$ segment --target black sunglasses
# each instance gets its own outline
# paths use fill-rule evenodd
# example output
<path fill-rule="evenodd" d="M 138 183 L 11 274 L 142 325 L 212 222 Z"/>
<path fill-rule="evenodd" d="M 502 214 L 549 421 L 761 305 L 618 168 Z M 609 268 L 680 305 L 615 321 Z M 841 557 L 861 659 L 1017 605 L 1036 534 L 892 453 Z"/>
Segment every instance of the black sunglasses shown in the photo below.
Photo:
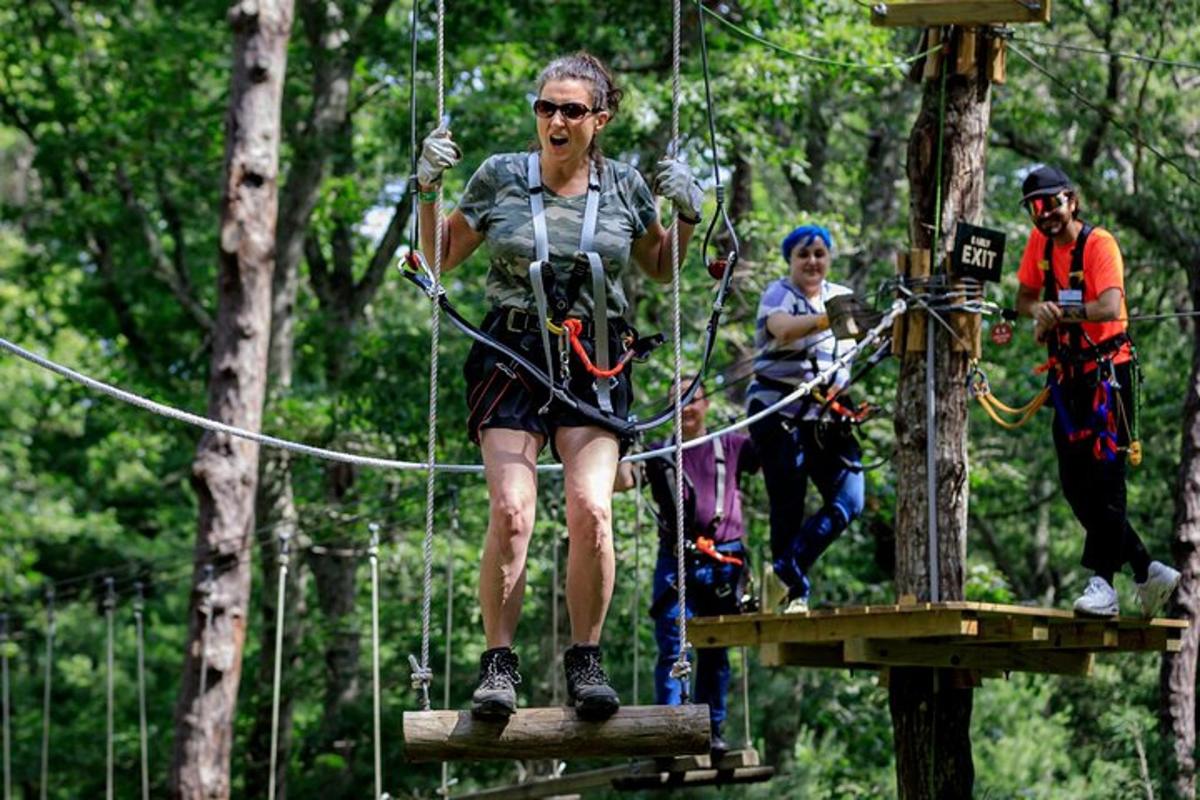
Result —
<path fill-rule="evenodd" d="M 552 119 L 556 113 L 561 112 L 565 119 L 573 121 L 579 121 L 589 114 L 599 111 L 579 102 L 572 101 L 560 104 L 544 99 L 538 99 L 533 104 L 533 109 L 536 115 L 546 119 Z"/>

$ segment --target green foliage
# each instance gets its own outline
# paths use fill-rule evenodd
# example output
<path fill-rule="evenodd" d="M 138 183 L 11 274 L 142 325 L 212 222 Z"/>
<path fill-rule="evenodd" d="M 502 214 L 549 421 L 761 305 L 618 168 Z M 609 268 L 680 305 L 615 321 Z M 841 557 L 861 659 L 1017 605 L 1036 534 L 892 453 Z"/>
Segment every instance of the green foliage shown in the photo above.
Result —
<path fill-rule="evenodd" d="M 210 334 L 180 295 L 211 316 L 228 69 L 227 2 L 58 1 L 0 6 L 0 328 L 4 337 L 95 377 L 196 412 L 205 409 Z M 115 618 L 117 794 L 133 794 L 138 764 L 132 592 L 138 579 L 147 589 L 146 656 L 152 796 L 165 796 L 186 619 L 196 512 L 189 479 L 197 432 L 96 395 L 9 356 L 0 365 L 0 580 L 12 629 L 15 784 L 29 797 L 37 787 L 46 624 L 41 595 L 53 582 L 59 595 L 52 700 L 52 799 L 102 795 L 106 626 L 98 603 L 110 575 L 120 596 Z M 889 253 L 908 239 L 902 164 L 918 91 L 897 68 L 862 70 L 799 59 L 785 49 L 840 62 L 887 64 L 912 55 L 916 32 L 872 28 L 860 2 L 748 2 L 715 9 L 776 50 L 706 18 L 722 182 L 731 187 L 735 158 L 748 176 L 749 207 L 739 210 L 744 263 L 718 344 L 715 369 L 725 375 L 713 417 L 739 417 L 758 292 L 783 271 L 776 243 L 798 221 L 821 221 L 836 234 L 835 280 L 857 271 L 867 292 L 894 272 Z M 1112 77 L 1107 58 L 1015 42 L 1056 76 L 1052 80 L 1010 53 L 1008 85 L 994 88 L 985 223 L 1009 233 L 1007 276 L 988 298 L 1010 306 L 1027 222 L 1015 204 L 1023 171 L 1032 160 L 1060 161 L 1081 182 L 1087 217 L 1116 231 L 1126 257 L 1129 311 L 1148 314 L 1187 308 L 1197 238 L 1196 121 L 1194 71 L 1123 61 L 1117 102 L 1102 103 Z M 450 205 L 486 154 L 525 148 L 534 135 L 528 107 L 537 71 L 551 56 L 585 47 L 611 62 L 627 95 L 605 135 L 604 150 L 645 170 L 667 150 L 671 112 L 669 7 L 623 2 L 470 2 L 449 4 L 446 107 L 465 162 L 446 178 Z M 1160 795 L 1166 747 L 1157 730 L 1157 659 L 1131 656 L 1106 661 L 1088 682 L 1016 675 L 977 691 L 973 732 L 978 797 L 1144 797 L 1146 774 Z M 293 386 L 264 409 L 264 430 L 301 441 L 417 461 L 424 459 L 428 397 L 428 302 L 393 275 L 350 322 L 318 298 L 302 268 Z M 1045 411 L 1018 432 L 1003 431 L 972 411 L 968 597 L 1065 605 L 1081 583 L 1082 532 L 1057 493 Z M 439 769 L 403 765 L 399 715 L 413 704 L 407 657 L 419 651 L 424 475 L 364 470 L 335 498 L 322 463 L 298 458 L 293 483 L 305 539 L 331 549 L 363 547 L 367 520 L 383 523 L 381 645 L 386 785 L 393 796 L 432 797 Z M 778 779 L 737 796 L 843 798 L 895 796 L 888 696 L 871 674 L 762 669 L 749 658 L 752 739 L 781 767 Z M 395 3 L 379 26 L 360 32 L 350 91 L 351 119 L 338 134 L 307 234 L 328 260 L 348 255 L 338 289 L 362 276 L 410 171 L 408 3 Z M 363 797 L 371 788 L 369 590 L 362 558 L 354 613 L 333 623 L 320 610 L 309 554 L 296 565 L 304 574 L 299 656 L 286 666 L 285 690 L 296 702 L 288 787 L 291 798 Z M 483 647 L 474 583 L 487 518 L 486 491 L 478 477 L 439 477 L 433 608 L 434 703 L 442 703 L 441 664 L 450 648 L 449 705 L 465 705 Z M 1155 554 L 1167 553 L 1191 325 L 1175 321 L 1133 326 L 1146 374 L 1141 431 L 1147 459 L 1130 480 L 1131 519 Z M 815 597 L 828 604 L 889 602 L 894 499 L 890 408 L 897 378 L 885 362 L 858 391 L 884 412 L 862 430 L 868 462 L 868 511 L 823 558 L 814 576 Z M 649 702 L 654 645 L 645 608 L 657 537 L 626 494 L 614 503 L 619 578 L 606 635 L 609 670 L 625 698 Z M 1018 37 L 1123 50 L 1194 62 L 1198 15 L 1189 4 L 1156 7 L 1063 2 L 1050 29 L 1018 31 Z M 552 582 L 560 484 L 544 479 L 520 638 L 526 703 L 550 703 L 566 625 L 554 637 Z M 322 51 L 298 13 L 287 76 L 281 173 L 285 183 L 301 156 Z M 709 186 L 712 172 L 694 6 L 686 3 L 681 150 Z M 441 349 L 438 460 L 477 461 L 463 433 L 463 337 L 445 332 Z M 985 343 L 984 366 L 1000 399 L 1018 405 L 1041 387 L 1029 368 L 1043 357 L 1023 324 L 1006 350 Z M 259 605 L 274 588 L 256 572 L 243 672 L 234 795 L 243 787 L 251 707 L 269 695 L 256 669 L 263 647 Z M 334 720 L 327 714 L 325 649 L 348 631 L 361 634 L 357 692 Z M 694 243 L 683 279 L 685 359 L 694 366 L 712 288 Z M 418 136 L 434 124 L 432 18 L 421 6 Z M 482 317 L 483 253 L 446 278 L 449 291 L 468 318 Z M 669 292 L 632 278 L 638 326 L 646 331 L 670 328 Z M 670 380 L 668 356 L 637 368 L 639 415 L 662 407 Z M 766 498 L 759 480 L 748 481 L 744 506 L 758 565 L 767 549 Z M 453 766 L 460 791 L 513 779 L 504 763 Z M 730 727 L 739 739 L 744 700 L 733 697 Z M 461 513 L 458 536 L 449 536 L 451 490 Z M 1160 164 L 1149 145 L 1171 154 L 1183 169 Z M 334 254 L 332 242 L 348 230 L 348 251 Z M 1100 111 L 1073 99 L 1066 87 L 1084 92 Z M 1131 610 L 1132 586 L 1123 576 L 1117 585 Z M 440 629 L 452 597 L 453 632 Z M 353 731 L 330 748 L 328 730 Z"/>

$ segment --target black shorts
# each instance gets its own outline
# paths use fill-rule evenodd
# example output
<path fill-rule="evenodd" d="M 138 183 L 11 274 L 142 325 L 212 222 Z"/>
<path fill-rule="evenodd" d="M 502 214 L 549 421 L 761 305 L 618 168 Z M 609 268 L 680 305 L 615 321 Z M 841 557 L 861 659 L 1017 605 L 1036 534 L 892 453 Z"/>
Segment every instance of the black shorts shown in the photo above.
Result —
<path fill-rule="evenodd" d="M 596 427 L 597 423 L 557 400 L 546 407 L 549 390 L 510 358 L 483 343 L 474 342 L 464 366 L 468 413 L 467 424 L 470 440 L 479 445 L 481 432 L 489 428 L 520 430 L 540 435 L 553 446 L 554 432 L 561 427 Z M 572 353 L 569 391 L 578 399 L 595 407 L 598 403 L 594 380 L 610 380 L 610 394 L 614 415 L 626 420 L 632 403 L 631 362 L 614 379 L 594 379 Z M 493 308 L 485 317 L 480 327 L 484 332 L 519 353 L 534 365 L 544 369 L 546 359 L 540 333 L 533 331 L 513 331 L 508 328 L 508 309 Z M 620 338 L 627 326 L 620 320 L 609 320 L 610 355 L 613 360 L 624 350 Z M 550 336 L 554 367 L 558 370 L 560 336 Z M 581 337 L 580 341 L 590 358 L 595 359 L 594 339 Z M 622 455 L 632 442 L 632 437 L 618 435 Z"/>

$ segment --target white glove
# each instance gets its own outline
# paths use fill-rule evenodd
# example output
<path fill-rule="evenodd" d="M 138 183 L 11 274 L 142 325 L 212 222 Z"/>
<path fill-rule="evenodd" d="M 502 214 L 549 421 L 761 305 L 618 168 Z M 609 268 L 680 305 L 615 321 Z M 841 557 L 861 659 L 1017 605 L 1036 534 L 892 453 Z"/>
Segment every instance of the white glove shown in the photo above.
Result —
<path fill-rule="evenodd" d="M 700 219 L 704 196 L 703 191 L 686 163 L 680 159 L 666 158 L 658 162 L 658 170 L 654 176 L 653 187 L 655 193 L 672 201 L 677 213 L 692 219 Z"/>
<path fill-rule="evenodd" d="M 428 187 L 439 184 L 444 171 L 454 166 L 461 160 L 462 154 L 460 148 L 453 142 L 449 129 L 439 126 L 424 139 L 417 167 L 418 185 Z"/>

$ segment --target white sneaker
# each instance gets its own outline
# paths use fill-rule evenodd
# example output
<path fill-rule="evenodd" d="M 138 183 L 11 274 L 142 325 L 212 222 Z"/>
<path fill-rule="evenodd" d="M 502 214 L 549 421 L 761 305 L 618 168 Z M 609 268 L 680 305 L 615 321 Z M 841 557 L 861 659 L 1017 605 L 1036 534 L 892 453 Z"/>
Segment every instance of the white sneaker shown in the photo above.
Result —
<path fill-rule="evenodd" d="M 1115 590 L 1103 577 L 1093 576 L 1089 581 L 1083 593 L 1074 603 L 1074 609 L 1077 613 L 1095 616 L 1116 616 L 1119 612 L 1119 603 L 1118 596 Z"/>
<path fill-rule="evenodd" d="M 809 607 L 807 598 L 802 597 L 798 597 L 787 601 L 783 604 L 782 614 L 803 614 L 808 613 Z"/>
<path fill-rule="evenodd" d="M 1144 613 L 1147 617 L 1152 617 L 1159 613 L 1178 585 L 1181 577 L 1180 572 L 1170 566 L 1158 561 L 1152 561 L 1149 567 L 1146 581 L 1142 583 L 1136 583 L 1136 589 Z"/>

